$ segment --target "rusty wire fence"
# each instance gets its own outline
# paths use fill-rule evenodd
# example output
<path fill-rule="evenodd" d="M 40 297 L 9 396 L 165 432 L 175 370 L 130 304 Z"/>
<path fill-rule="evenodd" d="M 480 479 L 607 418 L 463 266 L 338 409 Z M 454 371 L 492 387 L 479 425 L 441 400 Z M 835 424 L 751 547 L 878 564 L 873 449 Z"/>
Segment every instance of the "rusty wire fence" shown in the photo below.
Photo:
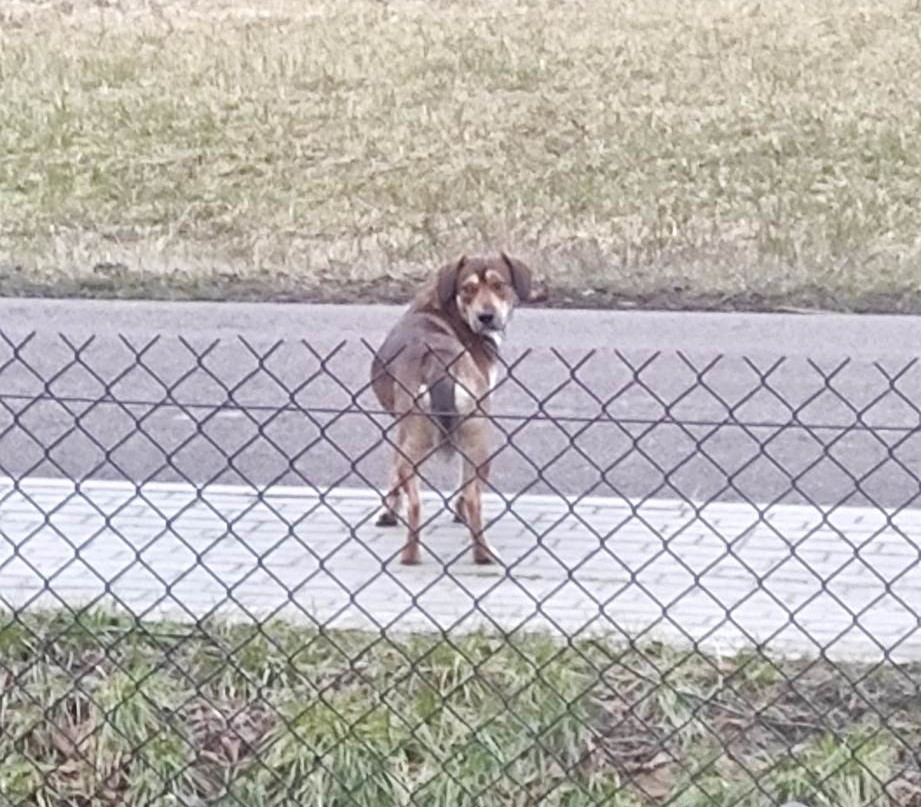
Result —
<path fill-rule="evenodd" d="M 919 494 L 919 364 L 624 352 L 510 352 L 491 400 L 491 473 L 483 501 L 486 532 L 500 562 L 474 564 L 467 529 L 452 517 L 457 471 L 435 460 L 424 468 L 422 551 L 418 566 L 399 564 L 406 528 L 375 523 L 393 452 L 393 423 L 369 393 L 370 344 L 275 341 L 0 334 L 0 805 L 648 805 L 921 805 Z"/>

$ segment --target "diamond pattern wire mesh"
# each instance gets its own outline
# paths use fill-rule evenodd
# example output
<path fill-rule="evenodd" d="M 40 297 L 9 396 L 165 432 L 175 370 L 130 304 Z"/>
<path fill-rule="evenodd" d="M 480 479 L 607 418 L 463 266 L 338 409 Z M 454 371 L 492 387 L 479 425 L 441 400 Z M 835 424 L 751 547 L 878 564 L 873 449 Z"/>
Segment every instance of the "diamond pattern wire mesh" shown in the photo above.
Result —
<path fill-rule="evenodd" d="M 85 337 L 0 333 L 0 804 L 672 805 L 921 805 L 921 694 L 918 682 L 921 506 L 918 365 L 655 353 L 520 351 L 509 356 L 493 396 L 494 467 L 485 501 L 486 529 L 503 562 L 490 567 L 473 566 L 466 529 L 450 518 L 456 471 L 426 464 L 422 566 L 398 564 L 406 529 L 374 526 L 394 449 L 393 426 L 368 391 L 371 344 Z"/>

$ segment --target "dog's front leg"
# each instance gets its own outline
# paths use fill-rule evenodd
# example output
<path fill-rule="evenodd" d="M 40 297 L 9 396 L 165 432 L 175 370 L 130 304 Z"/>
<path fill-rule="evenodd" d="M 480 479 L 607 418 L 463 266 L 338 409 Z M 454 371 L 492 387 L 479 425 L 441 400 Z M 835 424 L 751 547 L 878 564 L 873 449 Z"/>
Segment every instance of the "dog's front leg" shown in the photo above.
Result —
<path fill-rule="evenodd" d="M 462 459 L 459 464 L 459 480 L 457 488 L 457 494 L 452 505 L 453 515 L 453 521 L 456 523 L 465 523 L 465 517 L 464 491 L 465 487 L 465 464 Z"/>
<path fill-rule="evenodd" d="M 399 514 L 401 502 L 401 489 L 403 484 L 400 480 L 398 471 L 399 465 L 399 455 L 394 462 L 392 477 L 392 485 L 389 491 L 385 496 L 383 506 L 379 509 L 375 519 L 375 525 L 381 527 L 397 526 L 399 519 Z"/>

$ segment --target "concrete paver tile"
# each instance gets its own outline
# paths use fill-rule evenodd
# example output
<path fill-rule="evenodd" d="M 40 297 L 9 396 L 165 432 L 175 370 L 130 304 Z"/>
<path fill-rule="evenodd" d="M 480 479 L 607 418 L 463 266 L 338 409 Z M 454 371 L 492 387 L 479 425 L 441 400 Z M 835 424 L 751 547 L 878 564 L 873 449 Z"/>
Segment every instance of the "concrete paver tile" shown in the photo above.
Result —
<path fill-rule="evenodd" d="M 12 608 L 108 603 L 141 615 L 188 619 L 219 613 L 241 619 L 286 616 L 306 624 L 397 630 L 464 630 L 479 626 L 586 634 L 602 632 L 690 642 L 725 651 L 762 643 L 779 652 L 812 653 L 827 645 L 832 655 L 921 659 L 921 630 L 913 604 L 921 602 L 921 554 L 912 534 L 921 534 L 921 514 L 905 510 L 892 517 L 874 508 L 836 508 L 830 515 L 806 506 L 712 503 L 697 509 L 683 501 L 656 500 L 635 504 L 616 499 L 591 498 L 574 503 L 550 496 L 519 496 L 510 508 L 497 495 L 486 498 L 490 539 L 506 564 L 483 568 L 473 565 L 466 529 L 453 523 L 440 495 L 426 495 L 423 565 L 408 569 L 397 562 L 404 531 L 376 528 L 370 520 L 381 499 L 374 491 L 339 488 L 320 499 L 313 489 L 192 488 L 184 485 L 89 482 L 79 485 L 59 480 L 0 481 L 0 601 Z"/>

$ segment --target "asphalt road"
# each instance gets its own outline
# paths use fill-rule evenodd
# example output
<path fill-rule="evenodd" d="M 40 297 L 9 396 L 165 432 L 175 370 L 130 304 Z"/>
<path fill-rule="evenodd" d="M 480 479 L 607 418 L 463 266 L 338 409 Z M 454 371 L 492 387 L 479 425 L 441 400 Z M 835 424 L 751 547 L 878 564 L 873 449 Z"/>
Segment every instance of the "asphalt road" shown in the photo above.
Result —
<path fill-rule="evenodd" d="M 504 494 L 529 492 L 792 503 L 915 505 L 919 496 L 921 369 L 913 360 L 921 344 L 921 318 L 875 316 L 658 313 L 522 309 L 515 316 L 503 354 L 511 367 L 495 396 L 498 453 L 493 484 Z M 383 486 L 388 450 L 381 437 L 389 421 L 378 413 L 367 387 L 369 355 L 401 310 L 393 307 L 17 300 L 0 300 L 0 465 L 1 475 L 267 484 Z M 435 484 L 450 484 L 455 474 L 435 465 L 427 472 Z"/>

